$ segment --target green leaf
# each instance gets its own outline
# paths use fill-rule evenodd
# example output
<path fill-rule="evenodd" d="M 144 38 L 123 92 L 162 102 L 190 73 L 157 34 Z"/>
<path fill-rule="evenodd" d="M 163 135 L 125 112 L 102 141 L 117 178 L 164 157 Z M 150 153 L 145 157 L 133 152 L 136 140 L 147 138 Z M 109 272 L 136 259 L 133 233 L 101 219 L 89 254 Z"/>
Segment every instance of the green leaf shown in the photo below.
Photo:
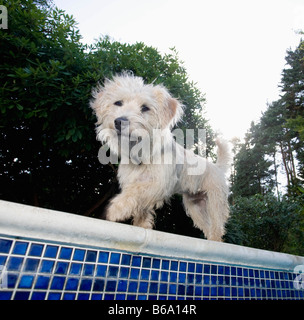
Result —
<path fill-rule="evenodd" d="M 69 140 L 70 139 L 73 134 L 74 136 L 75 130 L 75 128 L 71 129 L 70 129 L 66 135 L 65 139 L 66 137 L 66 140 Z"/>

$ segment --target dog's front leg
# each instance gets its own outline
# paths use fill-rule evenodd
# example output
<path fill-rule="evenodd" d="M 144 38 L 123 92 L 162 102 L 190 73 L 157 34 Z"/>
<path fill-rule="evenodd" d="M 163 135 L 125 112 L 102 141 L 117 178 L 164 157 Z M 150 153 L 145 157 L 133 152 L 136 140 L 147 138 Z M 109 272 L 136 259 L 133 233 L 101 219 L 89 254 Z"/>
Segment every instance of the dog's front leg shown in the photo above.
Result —
<path fill-rule="evenodd" d="M 105 215 L 105 219 L 113 222 L 120 221 L 124 221 L 130 218 L 133 218 L 133 225 L 138 226 L 149 229 L 152 229 L 154 225 L 154 219 L 155 213 L 154 208 L 156 208 L 164 201 L 159 201 L 155 203 L 155 200 L 150 200 L 151 196 L 150 192 L 146 193 L 149 189 L 147 185 L 141 187 L 132 185 L 134 186 L 123 189 L 122 192 L 115 197 L 111 200 L 109 205 L 106 210 Z"/>
<path fill-rule="evenodd" d="M 141 188 L 133 186 L 128 188 L 123 189 L 122 192 L 112 199 L 105 213 L 106 220 L 113 221 L 124 221 L 130 218 L 133 218 L 133 225 L 140 226 L 146 228 L 153 228 L 154 214 L 154 203 L 147 199 L 146 192 L 147 194 L 147 187 Z"/>
<path fill-rule="evenodd" d="M 128 193 L 121 192 L 123 193 L 116 195 L 112 200 L 111 200 L 109 205 L 106 210 L 105 215 L 106 220 L 113 221 L 113 222 L 126 220 L 132 217 L 137 206 L 136 202 L 135 202 L 133 197 L 132 199 Z"/>

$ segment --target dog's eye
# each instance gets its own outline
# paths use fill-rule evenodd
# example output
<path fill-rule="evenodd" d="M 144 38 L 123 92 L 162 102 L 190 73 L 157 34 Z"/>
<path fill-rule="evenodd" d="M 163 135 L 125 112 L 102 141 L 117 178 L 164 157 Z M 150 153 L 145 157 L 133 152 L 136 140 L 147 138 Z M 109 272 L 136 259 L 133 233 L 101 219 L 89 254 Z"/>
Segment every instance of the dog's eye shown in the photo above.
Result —
<path fill-rule="evenodd" d="M 142 112 L 146 112 L 150 110 L 150 108 L 144 104 L 144 105 L 141 106 L 141 110 Z"/>
<path fill-rule="evenodd" d="M 123 105 L 123 101 L 119 100 L 119 101 L 114 102 L 114 105 L 118 106 L 122 106 Z"/>

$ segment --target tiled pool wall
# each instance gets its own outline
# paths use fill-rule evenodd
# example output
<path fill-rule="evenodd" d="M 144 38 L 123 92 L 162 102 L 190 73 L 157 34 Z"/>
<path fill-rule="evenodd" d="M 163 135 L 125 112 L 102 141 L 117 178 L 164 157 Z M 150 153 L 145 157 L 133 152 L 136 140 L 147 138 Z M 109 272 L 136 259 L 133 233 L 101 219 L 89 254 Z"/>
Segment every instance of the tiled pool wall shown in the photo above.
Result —
<path fill-rule="evenodd" d="M 83 217 L 61 213 L 64 227 L 60 226 L 60 213 L 0 201 L 0 300 L 208 300 L 241 300 L 245 299 L 298 300 L 304 299 L 304 287 L 299 270 L 303 270 L 304 258 L 269 252 L 271 256 L 278 259 L 267 265 L 261 265 L 261 260 L 265 260 L 266 251 L 249 249 L 242 247 L 165 234 L 150 230 L 150 239 L 165 236 L 161 241 L 162 245 L 147 245 L 147 240 L 140 237 L 142 229 L 103 221 L 97 221 L 87 218 L 91 228 L 84 223 Z M 196 254 L 181 252 L 172 249 L 172 242 L 184 243 L 193 241 L 194 249 L 199 243 L 204 248 Z M 117 237 L 116 226 L 126 232 L 133 233 L 137 245 L 127 240 L 126 235 L 119 244 Z M 233 257 L 221 257 L 222 254 L 212 256 L 207 248 L 211 247 L 213 252 L 219 251 L 218 246 L 224 246 L 224 251 L 241 252 Z M 51 228 L 57 224 L 59 236 L 44 230 L 38 232 L 38 227 L 44 225 L 44 229 Z M 90 238 L 90 229 L 94 232 L 93 223 L 100 232 L 100 241 Z M 75 242 L 75 234 L 66 240 L 63 235 L 65 231 L 69 234 L 76 229 L 80 241 Z M 113 237 L 106 233 L 110 226 L 113 226 Z M 257 256 L 257 262 L 251 257 L 245 257 L 246 253 Z M 166 254 L 166 241 L 169 247 L 167 256 Z M 107 228 L 101 229 L 105 222 Z M 31 219 L 27 213 L 22 213 L 30 211 Z M 293 272 L 295 266 L 298 272 Z"/>

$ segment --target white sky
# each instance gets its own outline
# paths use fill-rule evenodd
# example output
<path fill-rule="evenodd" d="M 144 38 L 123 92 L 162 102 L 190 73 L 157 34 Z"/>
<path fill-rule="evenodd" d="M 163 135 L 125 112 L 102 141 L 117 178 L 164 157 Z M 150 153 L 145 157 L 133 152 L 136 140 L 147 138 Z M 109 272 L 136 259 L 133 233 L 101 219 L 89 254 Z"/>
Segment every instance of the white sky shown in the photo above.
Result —
<path fill-rule="evenodd" d="M 141 42 L 156 48 L 162 53 L 168 53 L 170 47 L 176 47 L 180 58 L 184 62 L 190 79 L 197 83 L 198 88 L 206 95 L 207 102 L 206 107 L 207 115 L 214 130 L 218 130 L 228 139 L 234 136 L 243 138 L 252 120 L 258 120 L 267 103 L 278 99 L 280 92 L 278 86 L 285 63 L 286 49 L 294 48 L 299 44 L 300 36 L 295 34 L 295 30 L 304 29 L 304 0 L 85 0 L 54 0 L 55 5 L 73 15 L 79 24 L 79 28 L 85 43 L 91 43 L 101 35 L 108 35 L 118 41 L 130 43 Z"/>

